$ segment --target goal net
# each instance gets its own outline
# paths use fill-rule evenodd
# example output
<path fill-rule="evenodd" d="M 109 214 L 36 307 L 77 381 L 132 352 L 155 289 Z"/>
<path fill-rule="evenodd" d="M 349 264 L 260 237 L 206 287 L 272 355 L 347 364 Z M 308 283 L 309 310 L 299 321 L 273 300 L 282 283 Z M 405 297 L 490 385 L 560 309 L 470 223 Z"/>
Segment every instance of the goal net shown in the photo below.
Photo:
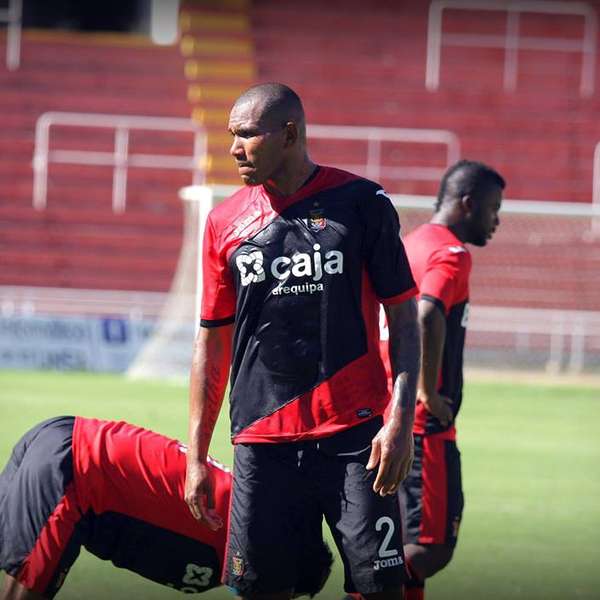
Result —
<path fill-rule="evenodd" d="M 468 365 L 485 367 L 580 372 L 597 369 L 600 365 L 600 239 L 597 226 L 600 216 L 587 204 L 505 200 L 500 215 L 501 224 L 494 237 L 485 248 L 470 247 L 473 257 L 466 359 Z M 185 231 L 179 263 L 172 287 L 154 335 L 129 369 L 129 375 L 136 377 L 187 377 L 190 369 L 194 333 L 198 326 L 200 303 L 201 262 L 198 253 L 205 220 L 210 209 L 233 191 L 229 186 L 189 186 L 180 193 L 185 203 Z M 430 219 L 433 210 L 434 197 L 393 195 L 391 199 L 399 212 L 403 235 Z"/>

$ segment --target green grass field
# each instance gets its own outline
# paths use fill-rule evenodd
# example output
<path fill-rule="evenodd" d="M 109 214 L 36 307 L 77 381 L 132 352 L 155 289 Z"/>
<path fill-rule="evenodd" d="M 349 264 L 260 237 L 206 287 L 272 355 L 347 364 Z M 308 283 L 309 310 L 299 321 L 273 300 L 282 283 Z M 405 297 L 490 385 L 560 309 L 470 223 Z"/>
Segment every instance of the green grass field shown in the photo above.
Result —
<path fill-rule="evenodd" d="M 459 443 L 462 453 L 466 509 L 454 562 L 427 584 L 427 600 L 458 599 L 531 599 L 600 599 L 600 388 L 575 385 L 546 385 L 510 382 L 510 377 L 499 374 L 497 384 L 473 379 L 467 385 L 459 427 Z M 160 383 L 132 382 L 120 377 L 102 375 L 17 372 L 0 372 L 0 463 L 4 464 L 14 443 L 24 431 L 44 418 L 66 413 L 130 421 L 185 440 L 188 395 L 185 386 Z M 177 593 L 102 562 L 83 551 L 58 598 L 152 599 L 178 597 Z M 217 426 L 211 453 L 223 462 L 231 464 L 227 418 L 223 415 Z M 343 596 L 340 560 L 320 599 L 338 599 Z M 221 588 L 202 595 L 206 600 L 232 597 Z"/>

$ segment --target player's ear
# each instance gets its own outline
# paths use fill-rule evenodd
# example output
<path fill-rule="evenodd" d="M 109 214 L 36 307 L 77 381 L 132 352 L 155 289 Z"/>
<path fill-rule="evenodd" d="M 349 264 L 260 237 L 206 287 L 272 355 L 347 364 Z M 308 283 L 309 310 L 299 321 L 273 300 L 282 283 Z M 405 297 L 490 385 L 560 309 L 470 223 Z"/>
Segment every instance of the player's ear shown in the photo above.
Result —
<path fill-rule="evenodd" d="M 460 203 L 461 209 L 465 217 L 468 217 L 472 215 L 474 210 L 474 204 L 472 196 L 468 194 L 461 196 Z"/>
<path fill-rule="evenodd" d="M 295 145 L 298 140 L 299 136 L 298 126 L 293 121 L 289 121 L 284 125 L 285 133 L 285 146 L 288 147 Z"/>

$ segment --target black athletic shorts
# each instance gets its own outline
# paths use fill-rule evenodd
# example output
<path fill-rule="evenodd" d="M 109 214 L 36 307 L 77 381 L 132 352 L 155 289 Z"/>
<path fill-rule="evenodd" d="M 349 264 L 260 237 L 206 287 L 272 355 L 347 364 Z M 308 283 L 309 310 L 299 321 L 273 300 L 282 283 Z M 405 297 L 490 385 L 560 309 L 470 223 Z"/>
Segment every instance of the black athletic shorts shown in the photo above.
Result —
<path fill-rule="evenodd" d="M 401 588 L 406 576 L 402 544 L 399 504 L 395 495 L 382 497 L 374 493 L 372 487 L 377 472 L 365 470 L 370 453 L 370 442 L 382 425 L 382 419 L 378 418 L 328 438 L 309 442 L 270 444 L 239 444 L 235 446 L 233 491 L 224 579 L 224 583 L 243 595 L 250 593 L 273 593 L 293 589 L 302 561 L 301 555 L 313 548 L 318 548 L 322 541 L 321 523 L 324 516 L 331 530 L 344 564 L 345 592 L 366 594 Z"/>
<path fill-rule="evenodd" d="M 0 568 L 15 578 L 27 588 L 51 599 L 59 589 L 69 569 L 79 554 L 80 545 L 77 541 L 77 525 L 81 517 L 78 507 L 73 482 L 72 452 L 71 446 L 74 417 L 58 417 L 41 423 L 26 433 L 17 443 L 5 468 L 0 475 Z"/>
<path fill-rule="evenodd" d="M 415 445 L 415 458 L 409 475 L 402 484 L 400 496 L 405 504 L 405 542 L 416 544 L 433 544 L 456 545 L 464 504 L 461 476 L 461 468 L 460 453 L 454 440 L 445 439 L 441 436 L 431 435 L 414 435 Z"/>

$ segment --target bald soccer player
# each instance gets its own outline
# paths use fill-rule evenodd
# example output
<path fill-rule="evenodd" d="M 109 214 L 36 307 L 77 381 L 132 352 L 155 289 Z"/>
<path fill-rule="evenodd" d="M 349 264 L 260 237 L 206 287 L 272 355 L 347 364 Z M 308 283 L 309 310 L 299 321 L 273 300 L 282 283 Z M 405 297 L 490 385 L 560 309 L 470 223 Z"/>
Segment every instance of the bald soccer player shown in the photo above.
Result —
<path fill-rule="evenodd" d="M 356 175 L 312 162 L 308 153 L 304 110 L 298 94 L 281 83 L 264 83 L 248 89 L 235 101 L 227 124 L 232 140 L 230 152 L 244 187 L 210 212 L 204 232 L 201 325 L 195 345 L 191 374 L 186 499 L 193 514 L 213 528 L 220 526 L 206 506 L 213 493 L 205 459 L 231 371 L 229 400 L 234 448 L 234 479 L 224 581 L 242 597 L 257 600 L 286 600 L 294 594 L 298 571 L 298 557 L 306 550 L 307 537 L 299 535 L 306 520 L 325 518 L 344 562 L 346 592 L 359 592 L 371 600 L 395 600 L 401 594 L 405 575 L 397 491 L 412 461 L 412 428 L 420 352 L 415 300 L 416 290 L 401 239 L 398 215 L 380 185 Z M 383 304 L 389 321 L 394 382 L 392 398 L 388 392 L 385 371 L 379 352 L 378 313 Z M 388 406 L 390 417 L 384 425 L 382 416 Z"/>

